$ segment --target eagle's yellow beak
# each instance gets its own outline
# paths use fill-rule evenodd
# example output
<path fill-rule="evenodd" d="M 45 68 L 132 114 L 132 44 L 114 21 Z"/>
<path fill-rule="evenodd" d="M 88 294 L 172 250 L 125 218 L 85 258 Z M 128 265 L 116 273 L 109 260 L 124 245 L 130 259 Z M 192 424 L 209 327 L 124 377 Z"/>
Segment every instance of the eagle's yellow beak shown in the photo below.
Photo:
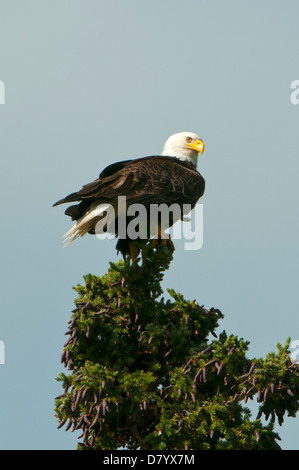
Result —
<path fill-rule="evenodd" d="M 187 144 L 190 148 L 197 151 L 202 155 L 202 154 L 204 150 L 205 146 L 202 140 L 199 139 L 195 141 L 194 140 L 189 144 Z"/>

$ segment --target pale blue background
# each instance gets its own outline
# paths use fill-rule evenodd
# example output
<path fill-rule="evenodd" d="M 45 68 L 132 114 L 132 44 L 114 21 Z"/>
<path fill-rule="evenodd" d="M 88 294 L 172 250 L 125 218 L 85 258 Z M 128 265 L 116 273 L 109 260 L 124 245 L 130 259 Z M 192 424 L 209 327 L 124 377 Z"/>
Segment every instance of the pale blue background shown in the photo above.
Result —
<path fill-rule="evenodd" d="M 106 165 L 118 160 L 159 153 L 166 138 L 174 132 L 189 130 L 198 133 L 207 145 L 199 166 L 206 180 L 206 194 L 201 201 L 204 205 L 204 245 L 200 251 L 184 251 L 182 242 L 176 242 L 175 258 L 163 284 L 206 306 L 220 308 L 226 316 L 218 328 L 251 341 L 249 357 L 264 356 L 289 336 L 299 340 L 298 299 L 298 185 L 299 157 L 298 146 L 299 106 L 290 103 L 290 83 L 299 78 L 299 5 L 297 1 L 182 0 L 47 0 L 1 0 L 0 5 L 0 78 L 6 85 L 6 104 L 0 106 L 1 192 L 1 299 L 0 338 L 5 343 L 6 365 L 0 365 L 0 445 L 2 449 L 74 449 L 77 443 L 77 435 L 58 429 L 54 413 L 54 397 L 62 392 L 55 378 L 62 369 L 60 358 L 75 294 L 72 289 L 86 273 L 105 274 L 110 260 L 117 260 L 114 242 L 85 237 L 66 249 L 62 249 L 62 236 L 70 227 L 70 220 L 63 215 L 65 207 L 51 209 L 55 201 L 93 180 Z M 288 418 L 282 428 L 277 427 L 284 449 L 299 449 L 298 418 Z"/>

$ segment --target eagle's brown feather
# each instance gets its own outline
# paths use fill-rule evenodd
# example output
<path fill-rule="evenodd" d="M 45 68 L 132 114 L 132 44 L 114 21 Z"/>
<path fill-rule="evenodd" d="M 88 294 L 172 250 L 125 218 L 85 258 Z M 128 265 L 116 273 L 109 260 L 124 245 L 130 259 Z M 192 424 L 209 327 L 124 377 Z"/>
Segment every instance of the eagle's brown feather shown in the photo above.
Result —
<path fill-rule="evenodd" d="M 200 197 L 204 194 L 205 186 L 205 180 L 190 161 L 185 161 L 175 157 L 161 156 L 150 156 L 137 159 L 120 162 L 110 165 L 104 169 L 96 180 L 83 186 L 81 190 L 73 193 L 56 202 L 53 206 L 76 201 L 80 203 L 66 209 L 65 214 L 77 221 L 87 213 L 91 205 L 106 203 L 115 204 L 119 196 L 126 196 L 127 205 L 139 203 L 148 208 L 152 204 L 165 204 L 170 205 L 176 203 L 180 205 L 189 204 L 193 208 Z M 88 232 L 95 234 L 94 228 Z M 123 241 L 119 246 L 125 245 Z"/>
<path fill-rule="evenodd" d="M 107 201 L 112 201 L 117 199 L 121 195 L 125 195 L 128 203 L 159 204 L 164 203 L 169 204 L 176 203 L 181 204 L 188 203 L 194 206 L 199 198 L 203 195 L 205 187 L 205 183 L 204 179 L 191 163 L 187 161 L 183 161 L 175 157 L 159 156 L 151 156 L 110 165 L 100 174 L 99 178 L 92 182 L 83 186 L 81 190 L 71 194 L 55 203 L 54 206 L 69 202 L 80 201 L 84 201 L 84 210 L 87 206 L 87 203 L 91 203 L 96 199 Z"/>

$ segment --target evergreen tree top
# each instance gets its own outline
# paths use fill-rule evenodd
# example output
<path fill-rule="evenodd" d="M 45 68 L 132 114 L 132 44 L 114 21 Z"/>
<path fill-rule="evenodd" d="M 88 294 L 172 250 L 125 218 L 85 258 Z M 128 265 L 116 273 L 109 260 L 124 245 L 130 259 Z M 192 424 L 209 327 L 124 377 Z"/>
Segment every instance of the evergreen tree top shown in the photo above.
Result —
<path fill-rule="evenodd" d="M 285 413 L 294 417 L 298 409 L 299 367 L 290 360 L 289 339 L 285 346 L 277 345 L 277 352 L 268 354 L 265 359 L 247 357 L 249 342 L 225 331 L 217 333 L 222 314 L 220 310 L 213 308 L 208 309 L 194 301 L 186 300 L 182 294 L 169 289 L 170 299 L 165 300 L 161 287 L 164 272 L 168 269 L 172 259 L 172 253 L 167 246 L 147 247 L 143 251 L 143 261 L 130 264 L 129 260 L 110 263 L 107 274 L 101 277 L 90 274 L 84 276 L 84 285 L 75 286 L 77 297 L 67 333 L 68 339 L 63 349 L 62 360 L 69 373 L 61 373 L 58 379 L 64 387 L 64 393 L 56 399 L 56 415 L 62 428 L 81 431 L 79 449 L 159 449 L 278 449 L 279 436 L 274 430 L 275 419 L 281 426 Z M 248 400 L 257 400 L 259 407 L 258 415 L 254 420 L 246 404 Z M 264 425 L 261 418 L 269 421 Z"/>

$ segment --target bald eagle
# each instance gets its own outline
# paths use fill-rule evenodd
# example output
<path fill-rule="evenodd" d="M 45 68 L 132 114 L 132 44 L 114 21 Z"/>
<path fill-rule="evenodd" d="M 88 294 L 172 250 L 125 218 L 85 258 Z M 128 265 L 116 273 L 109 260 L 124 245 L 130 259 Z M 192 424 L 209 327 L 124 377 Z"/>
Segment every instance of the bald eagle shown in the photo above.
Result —
<path fill-rule="evenodd" d="M 125 257 L 129 255 L 133 262 L 137 257 L 141 248 L 136 247 L 136 238 L 132 239 L 127 234 L 120 239 L 119 232 L 119 221 L 122 220 L 117 204 L 121 195 L 125 197 L 125 211 L 134 204 L 141 204 L 146 209 L 148 218 L 150 206 L 163 204 L 169 206 L 176 204 L 181 208 L 185 205 L 189 205 L 192 210 L 200 197 L 204 194 L 205 186 L 205 180 L 197 170 L 198 154 L 202 154 L 204 150 L 204 143 L 197 135 L 191 132 L 181 132 L 172 135 L 166 140 L 161 155 L 150 156 L 113 163 L 105 168 L 96 180 L 83 186 L 81 190 L 73 193 L 56 202 L 53 207 L 65 203 L 80 202 L 67 208 L 65 214 L 71 217 L 76 222 L 73 226 L 65 235 L 67 244 L 88 233 L 97 235 L 99 223 L 110 211 L 110 223 L 107 222 L 102 232 L 108 231 L 112 221 L 114 235 L 119 238 L 115 249 Z M 155 239 L 161 239 L 161 225 L 160 222 Z M 170 228 L 176 221 L 170 215 L 168 222 Z M 149 239 L 152 235 L 148 232 L 143 236 L 138 238 Z M 132 217 L 125 219 L 127 225 Z M 183 209 L 179 218 L 183 220 Z"/>

